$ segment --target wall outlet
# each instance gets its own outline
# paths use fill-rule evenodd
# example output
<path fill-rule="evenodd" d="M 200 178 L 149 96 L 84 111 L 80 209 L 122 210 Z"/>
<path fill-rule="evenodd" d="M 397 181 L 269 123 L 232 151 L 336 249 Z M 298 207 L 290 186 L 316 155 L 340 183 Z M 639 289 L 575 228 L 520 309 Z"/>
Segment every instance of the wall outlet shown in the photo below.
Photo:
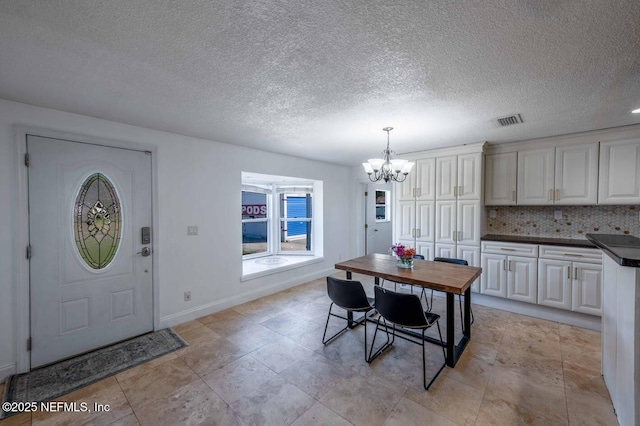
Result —
<path fill-rule="evenodd" d="M 187 233 L 188 236 L 194 236 L 198 235 L 198 226 L 195 226 L 191 225 L 193 226 L 188 226 Z"/>
<path fill-rule="evenodd" d="M 190 291 L 186 291 L 185 293 L 184 291 L 184 301 L 187 302 L 191 301 L 191 293 Z"/>
<path fill-rule="evenodd" d="M 554 219 L 558 220 L 562 220 L 563 218 L 562 211 L 560 210 L 555 210 L 554 213 Z"/>
<path fill-rule="evenodd" d="M 490 209 L 489 212 L 489 217 L 492 218 L 496 218 L 497 214 L 497 211 L 494 209 Z"/>

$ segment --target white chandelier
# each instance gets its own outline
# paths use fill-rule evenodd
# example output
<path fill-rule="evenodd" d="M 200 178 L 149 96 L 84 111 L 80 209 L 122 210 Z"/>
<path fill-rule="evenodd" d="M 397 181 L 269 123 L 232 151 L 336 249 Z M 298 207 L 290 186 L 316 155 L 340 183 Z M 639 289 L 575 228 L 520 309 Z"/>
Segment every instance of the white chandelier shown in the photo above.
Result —
<path fill-rule="evenodd" d="M 400 159 L 391 160 L 391 154 L 394 152 L 389 149 L 389 132 L 394 129 L 391 127 L 385 127 L 382 130 L 387 132 L 387 146 L 383 153 L 383 159 L 369 159 L 367 163 L 362 163 L 365 170 L 372 182 L 383 180 L 388 183 L 390 180 L 398 182 L 403 182 L 413 167 L 413 163 Z"/>

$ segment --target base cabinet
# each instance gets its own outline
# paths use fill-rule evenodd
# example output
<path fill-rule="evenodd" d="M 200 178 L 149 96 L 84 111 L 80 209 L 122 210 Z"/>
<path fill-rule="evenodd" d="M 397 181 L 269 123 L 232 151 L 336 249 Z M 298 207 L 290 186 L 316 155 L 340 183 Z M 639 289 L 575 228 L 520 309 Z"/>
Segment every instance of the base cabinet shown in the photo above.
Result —
<path fill-rule="evenodd" d="M 482 271 L 481 294 L 505 298 L 598 316 L 602 314 L 602 255 L 599 249 L 509 243 L 483 241 L 481 256 Z"/>

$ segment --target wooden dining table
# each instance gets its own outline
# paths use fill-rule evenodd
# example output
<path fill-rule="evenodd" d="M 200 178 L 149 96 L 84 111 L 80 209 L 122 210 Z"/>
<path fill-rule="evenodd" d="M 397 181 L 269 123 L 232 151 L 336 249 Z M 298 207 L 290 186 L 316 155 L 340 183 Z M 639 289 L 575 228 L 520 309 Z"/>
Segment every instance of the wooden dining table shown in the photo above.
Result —
<path fill-rule="evenodd" d="M 376 286 L 383 279 L 440 291 L 446 293 L 446 340 L 445 344 L 447 356 L 446 364 L 450 367 L 454 367 L 471 338 L 470 310 L 471 298 L 470 285 L 480 276 L 482 269 L 478 267 L 467 266 L 416 259 L 412 269 L 401 269 L 396 266 L 396 258 L 390 255 L 382 254 L 371 254 L 335 264 L 335 268 L 346 271 L 346 279 L 352 279 L 352 273 L 357 273 L 374 277 Z M 465 295 L 464 299 L 462 336 L 459 342 L 455 343 L 455 315 L 454 296 L 456 295 Z M 442 344 L 439 340 L 426 336 L 425 339 L 436 344 Z M 409 330 L 401 330 L 402 332 L 416 336 L 423 337 Z M 353 321 L 352 315 L 349 320 Z"/>

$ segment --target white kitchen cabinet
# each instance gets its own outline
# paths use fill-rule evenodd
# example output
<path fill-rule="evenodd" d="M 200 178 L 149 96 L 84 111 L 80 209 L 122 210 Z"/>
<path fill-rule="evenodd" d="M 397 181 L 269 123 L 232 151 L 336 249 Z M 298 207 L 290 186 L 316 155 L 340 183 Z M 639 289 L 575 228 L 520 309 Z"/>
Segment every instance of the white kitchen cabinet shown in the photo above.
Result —
<path fill-rule="evenodd" d="M 435 181 L 436 163 L 435 158 L 427 158 L 425 159 L 417 160 L 415 173 L 416 177 L 415 192 L 415 199 L 418 201 L 435 201 Z"/>
<path fill-rule="evenodd" d="M 595 205 L 597 201 L 598 153 L 598 143 L 588 143 L 590 144 L 571 145 L 555 147 L 529 151 L 518 151 L 517 180 L 517 205 Z"/>
<path fill-rule="evenodd" d="M 507 297 L 507 285 L 506 262 L 506 258 L 507 256 L 499 254 L 491 254 L 482 252 L 481 257 L 482 272 L 481 283 L 481 293 L 488 295 L 505 298 Z"/>
<path fill-rule="evenodd" d="M 558 205 L 595 205 L 597 201 L 598 169 L 598 143 L 594 143 L 572 146 L 565 146 L 556 148 L 555 156 L 554 203 Z"/>
<path fill-rule="evenodd" d="M 456 258 L 457 252 L 455 244 L 441 244 L 435 243 L 435 257 L 452 258 Z"/>
<path fill-rule="evenodd" d="M 536 303 L 537 299 L 537 259 L 517 256 L 507 256 L 507 298 L 524 302 L 532 303 Z"/>
<path fill-rule="evenodd" d="M 600 251 L 596 249 L 555 246 L 542 246 L 540 248 L 538 292 L 538 303 L 542 305 L 600 316 L 602 312 L 602 257 Z"/>
<path fill-rule="evenodd" d="M 435 246 L 433 242 L 417 242 L 415 245 L 416 253 L 425 257 L 425 260 L 432 260 L 435 256 Z"/>
<path fill-rule="evenodd" d="M 457 221 L 455 235 L 455 240 L 458 245 L 475 246 L 480 246 L 480 218 L 481 202 L 473 200 L 460 200 L 458 202 L 456 211 Z"/>
<path fill-rule="evenodd" d="M 539 279 L 538 286 L 538 303 L 542 305 L 563 309 L 570 310 L 572 305 L 571 294 L 571 262 L 559 260 L 545 259 L 539 259 L 538 266 L 539 270 L 538 275 Z"/>
<path fill-rule="evenodd" d="M 602 266 L 597 264 L 573 262 L 574 273 L 572 284 L 572 310 L 575 311 L 598 316 L 602 315 Z"/>
<path fill-rule="evenodd" d="M 518 152 L 517 156 L 518 160 L 517 169 L 517 205 L 540 205 L 551 204 L 553 201 L 552 196 L 554 181 L 554 148 Z"/>
<path fill-rule="evenodd" d="M 454 155 L 452 156 L 442 157 L 436 158 L 436 200 L 442 201 L 447 200 L 457 200 L 458 185 L 457 181 L 458 175 L 457 169 L 458 163 L 458 157 Z"/>
<path fill-rule="evenodd" d="M 601 142 L 600 147 L 600 165 L 598 199 L 598 204 L 640 204 L 640 138 L 615 141 Z"/>
<path fill-rule="evenodd" d="M 457 252 L 455 258 L 459 259 L 463 259 L 467 261 L 470 266 L 481 267 L 480 254 L 480 247 L 474 246 L 469 246 L 457 245 Z M 479 278 L 474 281 L 471 287 L 472 291 L 477 293 L 480 292 L 480 283 L 481 279 Z"/>
<path fill-rule="evenodd" d="M 416 166 L 414 172 L 409 174 L 406 180 L 396 184 L 395 189 L 397 194 L 394 223 L 394 242 L 401 242 L 406 245 L 411 241 L 411 247 L 433 245 L 435 226 L 435 158 L 426 158 L 415 161 Z"/>
<path fill-rule="evenodd" d="M 536 303 L 537 297 L 537 262 L 538 246 L 529 244 L 506 243 L 487 241 L 482 243 L 481 262 L 483 267 L 481 286 L 481 293 L 489 295 L 517 300 L 530 303 Z"/>
<path fill-rule="evenodd" d="M 491 206 L 496 205 L 516 205 L 517 173 L 517 152 L 507 152 L 509 153 L 493 154 L 485 156 L 485 205 Z"/>
<path fill-rule="evenodd" d="M 458 165 L 457 170 L 457 182 L 458 188 L 456 192 L 456 195 L 459 200 L 481 200 L 482 184 L 482 154 L 478 153 L 470 154 L 458 155 L 457 160 Z"/>
<path fill-rule="evenodd" d="M 436 208 L 435 233 L 435 240 L 436 244 L 450 244 L 455 246 L 457 237 L 457 201 L 453 200 L 448 200 L 446 201 L 436 201 Z"/>
<path fill-rule="evenodd" d="M 416 205 L 414 200 L 407 201 L 405 200 L 401 200 L 396 203 L 395 216 L 394 220 L 395 228 L 395 240 L 415 240 L 416 218 Z"/>

